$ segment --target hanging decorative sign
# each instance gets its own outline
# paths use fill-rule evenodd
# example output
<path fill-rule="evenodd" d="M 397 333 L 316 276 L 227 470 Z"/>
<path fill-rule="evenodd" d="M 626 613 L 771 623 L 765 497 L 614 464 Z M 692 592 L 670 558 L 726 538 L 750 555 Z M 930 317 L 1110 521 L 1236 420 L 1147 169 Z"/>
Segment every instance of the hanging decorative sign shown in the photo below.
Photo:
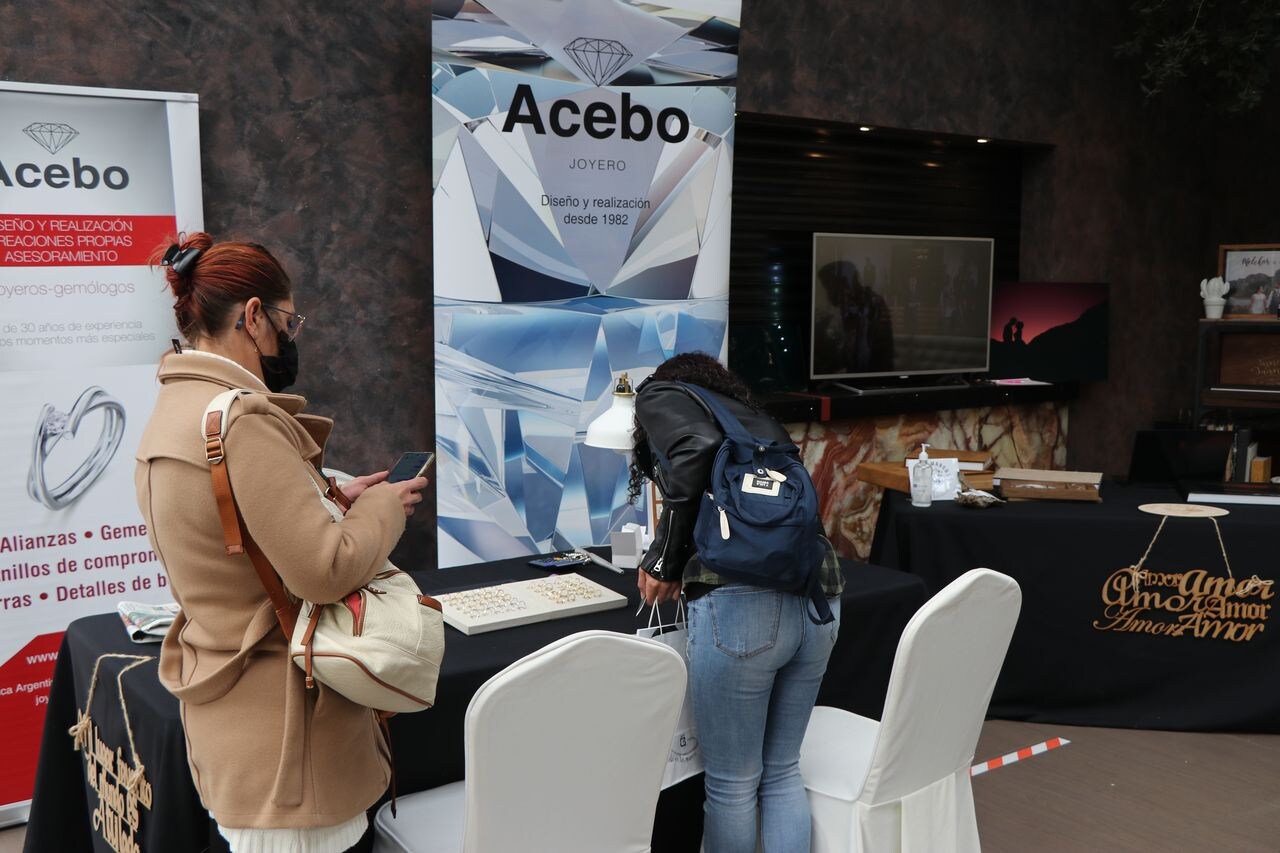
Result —
<path fill-rule="evenodd" d="M 1264 630 L 1273 610 L 1274 581 L 1261 579 L 1257 574 L 1241 581 L 1234 577 L 1217 518 L 1227 511 L 1207 512 L 1200 508 L 1189 514 L 1181 511 L 1181 505 L 1149 505 L 1142 510 L 1163 516 L 1142 558 L 1136 564 L 1112 572 L 1102 587 L 1103 618 L 1093 621 L 1093 627 L 1100 631 L 1137 633 L 1155 636 L 1212 639 L 1241 643 L 1251 641 Z M 1224 578 L 1201 568 L 1172 572 L 1158 572 L 1144 567 L 1169 517 L 1207 518 L 1213 525 L 1227 574 Z"/>
<path fill-rule="evenodd" d="M 138 757 L 123 688 L 123 675 L 156 657 L 119 654 L 103 654 L 95 662 L 83 711 L 78 711 L 77 722 L 68 731 L 75 748 L 83 753 L 87 786 L 97 797 L 97 804 L 92 803 L 92 827 L 115 853 L 141 853 L 140 834 L 143 809 L 150 810 L 153 803 L 152 788 L 146 777 L 145 769 Z M 134 661 L 121 669 L 116 678 L 120 707 L 126 730 L 129 752 L 127 761 L 122 746 L 105 743 L 90 714 L 101 664 L 104 659 L 121 659 Z"/>

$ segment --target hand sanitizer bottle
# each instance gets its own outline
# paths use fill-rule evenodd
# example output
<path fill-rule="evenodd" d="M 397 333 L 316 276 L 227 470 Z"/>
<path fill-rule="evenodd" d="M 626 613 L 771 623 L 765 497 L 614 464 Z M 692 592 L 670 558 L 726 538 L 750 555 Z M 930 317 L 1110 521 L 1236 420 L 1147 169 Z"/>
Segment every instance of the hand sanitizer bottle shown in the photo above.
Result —
<path fill-rule="evenodd" d="M 933 481 L 933 465 L 929 460 L 927 452 L 928 444 L 923 444 L 917 463 L 911 470 L 910 483 L 911 505 L 919 507 L 928 507 L 932 504 Z"/>

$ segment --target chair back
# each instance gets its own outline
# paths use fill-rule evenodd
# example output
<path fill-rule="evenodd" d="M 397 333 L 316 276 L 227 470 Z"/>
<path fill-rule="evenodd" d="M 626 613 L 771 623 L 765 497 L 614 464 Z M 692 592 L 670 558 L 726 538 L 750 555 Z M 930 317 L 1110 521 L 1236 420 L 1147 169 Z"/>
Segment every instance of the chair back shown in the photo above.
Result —
<path fill-rule="evenodd" d="M 516 850 L 544 850 L 562 853 L 643 853 L 649 850 L 655 810 L 671 741 L 682 706 L 687 680 L 685 662 L 672 648 L 654 641 L 607 631 L 586 631 L 561 639 L 517 661 L 487 681 L 474 696 L 465 715 L 466 771 L 464 853 L 509 853 Z"/>
<path fill-rule="evenodd" d="M 898 645 L 870 768 L 858 800 L 874 805 L 899 799 L 970 765 L 987 708 L 1020 611 L 1021 593 L 1016 581 L 1000 573 L 982 568 L 969 571 L 951 583 L 920 608 L 905 628 Z"/>

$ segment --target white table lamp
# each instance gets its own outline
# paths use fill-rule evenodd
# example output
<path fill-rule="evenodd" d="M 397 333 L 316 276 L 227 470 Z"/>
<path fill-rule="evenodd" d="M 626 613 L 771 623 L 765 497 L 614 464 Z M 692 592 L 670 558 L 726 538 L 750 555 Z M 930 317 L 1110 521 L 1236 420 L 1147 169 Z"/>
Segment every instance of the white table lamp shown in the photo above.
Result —
<path fill-rule="evenodd" d="M 635 394 L 627 373 L 623 372 L 619 376 L 614 389 L 612 405 L 607 411 L 592 421 L 588 426 L 584 443 L 588 446 L 627 452 L 633 448 L 632 432 L 634 427 L 635 405 Z M 622 569 L 583 549 L 579 550 L 593 561 L 616 572 L 621 573 Z"/>
<path fill-rule="evenodd" d="M 625 452 L 632 450 L 635 412 L 635 395 L 627 373 L 623 371 L 618 378 L 613 394 L 612 405 L 607 411 L 592 421 L 588 426 L 584 443 L 589 446 L 616 450 Z"/>

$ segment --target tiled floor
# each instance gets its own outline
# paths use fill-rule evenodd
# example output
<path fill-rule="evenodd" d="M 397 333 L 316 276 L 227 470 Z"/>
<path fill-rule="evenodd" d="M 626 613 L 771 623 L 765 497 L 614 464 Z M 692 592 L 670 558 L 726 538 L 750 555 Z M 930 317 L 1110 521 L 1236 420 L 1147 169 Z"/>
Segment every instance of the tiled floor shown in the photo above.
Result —
<path fill-rule="evenodd" d="M 1069 745 L 975 777 L 973 783 L 983 853 L 1074 853 L 1078 851 L 1117 853 L 1152 853 L 1158 851 L 1229 853 L 1274 853 L 1280 849 L 1280 735 L 1245 735 L 1139 731 L 988 721 L 980 739 L 975 759 L 983 761 L 1060 735 L 1072 741 Z"/>
<path fill-rule="evenodd" d="M 25 834 L 25 827 L 19 826 L 0 830 L 0 853 L 21 853 Z"/>
<path fill-rule="evenodd" d="M 1069 745 L 975 777 L 973 784 L 984 853 L 1094 853 L 1150 853 L 1155 850 L 1182 853 L 1275 853 L 1280 844 L 1280 736 L 1178 733 L 1086 728 L 998 721 L 985 724 L 975 758 L 981 762 L 1060 735 L 1072 741 Z M 25 832 L 21 826 L 0 831 L 0 853 L 20 853 Z"/>

